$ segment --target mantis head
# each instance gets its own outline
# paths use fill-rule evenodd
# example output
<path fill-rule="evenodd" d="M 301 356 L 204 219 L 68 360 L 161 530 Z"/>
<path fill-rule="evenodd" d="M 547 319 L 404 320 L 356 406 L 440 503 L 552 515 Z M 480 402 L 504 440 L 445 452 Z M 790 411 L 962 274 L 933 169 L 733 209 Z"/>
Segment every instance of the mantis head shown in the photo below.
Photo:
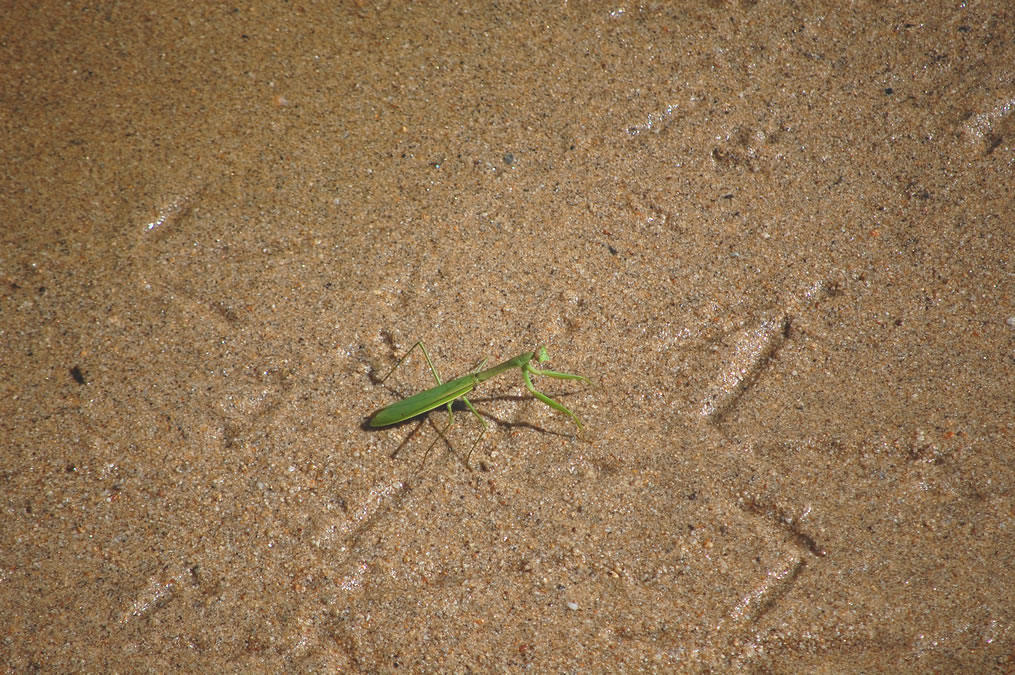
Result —
<path fill-rule="evenodd" d="M 536 351 L 537 352 L 537 356 L 539 363 L 544 363 L 549 360 L 549 357 L 546 350 L 545 346 L 539 346 Z"/>

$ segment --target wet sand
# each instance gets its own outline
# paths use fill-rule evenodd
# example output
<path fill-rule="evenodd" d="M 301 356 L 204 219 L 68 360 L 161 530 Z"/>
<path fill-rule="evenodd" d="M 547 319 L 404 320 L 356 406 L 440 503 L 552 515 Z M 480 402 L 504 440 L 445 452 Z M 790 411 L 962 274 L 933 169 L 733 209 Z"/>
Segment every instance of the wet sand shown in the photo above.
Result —
<path fill-rule="evenodd" d="M 1015 414 L 1015 207 L 1011 193 L 1015 127 L 1015 15 L 1000 2 L 899 6 L 706 3 L 691 7 L 495 5 L 175 6 L 11 8 L 0 32 L 3 176 L 0 180 L 0 505 L 0 609 L 5 619 L 0 662 L 7 671 L 547 671 L 1002 672 L 1015 668 Z M 516 372 L 486 382 L 469 397 L 491 429 L 465 464 L 480 425 L 465 408 L 443 441 L 444 411 L 388 429 L 364 428 L 372 412 L 434 382 L 415 355 L 382 384 L 379 378 L 420 338 L 445 378 L 546 344 L 552 369 L 589 375 L 591 385 L 536 377 L 535 385 L 582 417 L 583 429 L 530 396 Z"/>

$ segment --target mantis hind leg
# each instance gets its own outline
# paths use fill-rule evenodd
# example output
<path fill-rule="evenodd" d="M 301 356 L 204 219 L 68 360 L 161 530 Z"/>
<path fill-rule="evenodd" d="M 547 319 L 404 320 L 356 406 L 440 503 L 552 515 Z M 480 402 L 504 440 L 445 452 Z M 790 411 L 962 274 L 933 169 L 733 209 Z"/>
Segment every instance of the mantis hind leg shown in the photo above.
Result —
<path fill-rule="evenodd" d="M 418 347 L 422 352 L 438 386 L 443 383 L 422 341 L 417 341 L 398 361 L 388 374 L 381 381 L 382 383 L 407 359 L 412 350 Z M 462 396 L 461 398 L 469 409 L 475 416 L 482 426 L 482 430 L 470 449 L 466 459 L 466 466 L 469 467 L 472 453 L 487 431 L 488 426 L 476 409 L 466 397 Z M 449 416 L 448 424 L 438 432 L 438 436 L 430 444 L 424 454 L 423 462 L 424 464 L 434 445 L 440 440 L 446 438 L 446 434 L 454 423 L 454 417 L 452 407 L 453 401 L 446 405 Z M 485 357 L 474 367 L 474 371 L 482 370 L 487 361 Z"/>
<path fill-rule="evenodd" d="M 471 454 L 486 432 L 489 427 L 466 396 L 461 396 L 462 400 L 479 421 L 483 428 L 481 432 L 470 448 L 469 452 L 466 458 L 466 466 L 471 468 L 470 464 Z M 454 419 L 452 409 L 452 403 L 447 403 L 447 407 L 449 414 L 449 422 L 427 448 L 424 455 L 422 464 L 425 464 L 430 452 L 435 444 L 442 439 L 446 439 L 445 435 L 454 423 Z"/>
<path fill-rule="evenodd" d="M 417 341 L 396 363 L 388 373 L 379 381 L 382 383 L 387 380 L 400 365 L 406 360 L 413 349 L 419 347 L 422 352 L 427 363 L 438 385 L 442 385 L 442 381 L 422 341 Z"/>
<path fill-rule="evenodd" d="M 388 373 L 379 381 L 382 383 L 388 379 L 394 372 L 408 357 L 414 348 L 418 347 L 423 354 L 425 360 L 435 379 L 438 386 L 443 383 L 425 347 L 424 343 L 420 340 L 415 343 L 396 363 Z M 439 431 L 437 438 L 429 445 L 424 455 L 424 462 L 434 444 L 444 436 L 454 423 L 454 419 L 451 402 L 446 405 L 449 415 L 449 421 L 443 430 Z"/>

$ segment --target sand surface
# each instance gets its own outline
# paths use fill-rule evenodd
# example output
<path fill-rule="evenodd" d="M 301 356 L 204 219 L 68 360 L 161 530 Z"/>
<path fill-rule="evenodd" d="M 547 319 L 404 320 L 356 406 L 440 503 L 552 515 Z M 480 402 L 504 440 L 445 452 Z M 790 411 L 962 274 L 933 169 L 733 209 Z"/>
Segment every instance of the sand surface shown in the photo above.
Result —
<path fill-rule="evenodd" d="M 1015 666 L 1015 16 L 1008 2 L 959 3 L 575 3 L 346 3 L 11 5 L 0 27 L 0 615 L 0 667 L 10 671 L 541 671 L 1010 672 Z M 581 416 L 583 430 L 530 396 L 516 371 L 484 383 L 470 397 L 490 429 L 465 464 L 480 425 L 464 407 L 442 442 L 446 411 L 383 430 L 363 427 L 372 412 L 434 382 L 417 351 L 383 384 L 380 379 L 418 338 L 446 378 L 547 345 L 552 369 L 589 375 L 591 384 L 536 378 L 536 386 Z"/>

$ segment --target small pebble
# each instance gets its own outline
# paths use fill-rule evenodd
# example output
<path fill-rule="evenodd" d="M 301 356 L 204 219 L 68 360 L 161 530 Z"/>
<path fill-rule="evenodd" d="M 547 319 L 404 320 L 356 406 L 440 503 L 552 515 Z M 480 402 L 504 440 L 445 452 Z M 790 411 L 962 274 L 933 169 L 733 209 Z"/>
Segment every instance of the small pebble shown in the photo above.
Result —
<path fill-rule="evenodd" d="M 567 602 L 567 606 L 569 610 L 576 611 L 580 608 L 579 607 L 578 603 L 572 602 Z"/>

